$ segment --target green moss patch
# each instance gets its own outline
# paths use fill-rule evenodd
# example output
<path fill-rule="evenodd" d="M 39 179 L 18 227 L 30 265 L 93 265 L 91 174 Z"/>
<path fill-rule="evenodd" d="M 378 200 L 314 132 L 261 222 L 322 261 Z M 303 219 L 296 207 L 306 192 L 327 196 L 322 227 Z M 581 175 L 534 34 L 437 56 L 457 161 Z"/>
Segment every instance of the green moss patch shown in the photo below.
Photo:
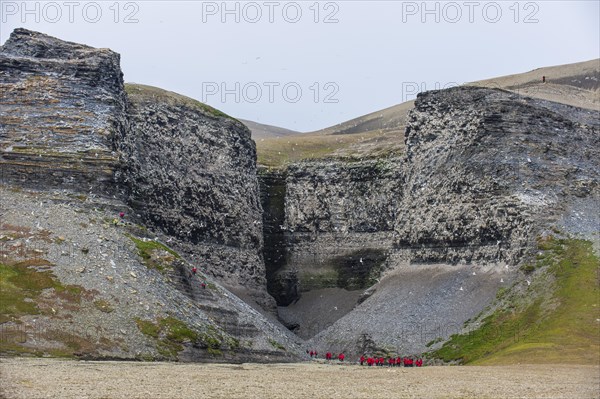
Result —
<path fill-rule="evenodd" d="M 299 279 L 301 291 L 307 291 L 320 289 L 325 288 L 330 288 L 337 287 L 338 281 L 338 274 L 335 270 L 329 269 L 325 269 L 318 272 L 311 272 L 307 271 L 300 273 Z"/>
<path fill-rule="evenodd" d="M 499 295 L 496 311 L 483 319 L 479 328 L 467 334 L 455 335 L 440 348 L 429 355 L 447 361 L 456 361 L 467 364 L 562 363 L 597 364 L 600 360 L 600 306 L 599 273 L 600 265 L 598 257 L 594 255 L 590 241 L 571 239 L 557 239 L 551 237 L 538 241 L 538 247 L 542 252 L 532 265 L 536 272 L 529 287 L 520 291 L 516 287 Z"/>
<path fill-rule="evenodd" d="M 79 286 L 69 285 L 64 285 L 57 280 L 52 271 L 47 269 L 52 265 L 47 261 L 42 259 L 33 259 L 14 263 L 0 263 L 0 323 L 19 320 L 20 316 L 37 314 L 41 313 L 38 305 L 40 296 L 43 290 L 53 289 L 56 296 L 66 301 L 79 303 L 83 289 Z"/>
<path fill-rule="evenodd" d="M 180 259 L 180 256 L 174 251 L 163 244 L 152 240 L 145 241 L 128 234 L 125 235 L 132 240 L 136 246 L 139 255 L 142 259 L 143 263 L 150 269 L 155 269 L 165 273 L 168 269 L 172 268 L 172 264 L 176 259 Z"/>
<path fill-rule="evenodd" d="M 284 351 L 286 351 L 286 349 L 283 345 L 272 339 L 269 339 L 269 343 L 276 349 Z"/>
<path fill-rule="evenodd" d="M 199 333 L 191 329 L 183 322 L 171 316 L 159 319 L 155 322 L 146 320 L 138 319 L 135 320 L 139 330 L 145 335 L 157 340 L 157 349 L 160 355 L 167 359 L 176 360 L 178 353 L 184 349 L 183 345 L 187 343 L 200 346 L 206 349 L 208 353 L 214 356 L 222 356 L 222 348 L 224 344 L 231 350 L 235 350 L 239 348 L 239 340 L 228 336 L 224 337 L 215 327 L 209 326 L 204 332 Z"/>
<path fill-rule="evenodd" d="M 150 321 L 144 320 L 137 318 L 136 317 L 135 321 L 138 327 L 138 328 L 143 334 L 153 338 L 158 338 L 159 336 L 160 329 L 158 325 Z"/>
<path fill-rule="evenodd" d="M 98 300 L 94 302 L 94 306 L 99 310 L 105 313 L 110 313 L 114 311 L 114 308 L 108 301 L 104 300 Z"/>
<path fill-rule="evenodd" d="M 303 271 L 299 276 L 301 291 L 307 291 L 325 288 L 343 288 L 349 290 L 365 289 L 375 284 L 383 271 L 384 262 L 386 258 L 384 251 L 373 249 L 365 249 L 356 251 L 352 253 L 328 259 L 326 265 L 318 271 Z"/>
<path fill-rule="evenodd" d="M 2 339 L 0 339 L 0 353 L 16 355 L 24 354 L 37 356 L 74 357 L 96 353 L 98 348 L 111 346 L 110 342 L 105 345 L 98 345 L 84 337 L 58 330 L 29 331 L 20 320 L 22 316 L 42 314 L 48 316 L 53 317 L 58 309 L 57 318 L 68 310 L 79 311 L 82 298 L 90 299 L 94 295 L 92 291 L 87 291 L 79 286 L 62 284 L 52 272 L 50 263 L 42 259 L 31 259 L 19 262 L 0 263 L 0 323 L 7 323 L 2 330 Z M 41 347 L 36 343 L 30 343 L 27 336 L 34 332 L 40 339 L 55 342 L 50 348 Z"/>

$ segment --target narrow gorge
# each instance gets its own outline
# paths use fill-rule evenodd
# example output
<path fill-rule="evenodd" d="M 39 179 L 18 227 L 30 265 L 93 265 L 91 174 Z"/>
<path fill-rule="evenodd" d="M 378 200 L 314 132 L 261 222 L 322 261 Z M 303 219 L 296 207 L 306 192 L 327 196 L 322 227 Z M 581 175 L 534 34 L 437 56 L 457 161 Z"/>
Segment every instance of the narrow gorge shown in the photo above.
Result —
<path fill-rule="evenodd" d="M 418 354 L 460 332 L 503 292 L 524 283 L 523 264 L 537 256 L 538 240 L 558 232 L 593 239 L 598 233 L 600 193 L 600 122 L 595 111 L 519 95 L 505 90 L 465 86 L 419 94 L 409 115 L 405 132 L 389 155 L 308 159 L 276 167 L 257 165 L 257 147 L 248 128 L 236 119 L 188 97 L 150 86 L 124 83 L 119 53 L 60 40 L 40 33 L 18 28 L 0 49 L 0 264 L 6 276 L 7 304 L 0 325 L 11 339 L 3 343 L 0 352 L 106 359 L 260 362 L 293 361 L 306 358 L 305 348 L 359 355 L 365 352 Z M 23 282 L 34 275 L 35 285 Z"/>

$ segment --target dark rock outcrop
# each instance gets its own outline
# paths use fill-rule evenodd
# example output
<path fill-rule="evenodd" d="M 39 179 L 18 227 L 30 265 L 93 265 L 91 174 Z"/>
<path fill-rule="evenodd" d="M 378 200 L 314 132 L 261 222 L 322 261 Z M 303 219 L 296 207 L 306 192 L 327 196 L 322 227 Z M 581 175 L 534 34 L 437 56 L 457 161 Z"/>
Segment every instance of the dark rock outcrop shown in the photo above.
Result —
<path fill-rule="evenodd" d="M 532 247 L 531 243 L 540 231 L 557 222 L 570 204 L 584 198 L 593 199 L 599 196 L 600 168 L 600 138 L 597 133 L 600 123 L 591 111 L 540 100 L 529 99 L 503 91 L 467 87 L 426 93 L 419 96 L 409 117 L 409 125 L 406 132 L 407 161 L 405 189 L 400 217 L 396 219 L 397 249 L 406 249 L 408 259 L 413 262 L 483 263 L 498 262 L 516 265 Z"/>
<path fill-rule="evenodd" d="M 86 193 L 90 192 L 106 195 L 116 195 L 119 189 L 114 183 L 114 177 L 119 168 L 118 155 L 114 152 L 115 142 L 127 129 L 125 96 L 119 54 L 107 49 L 97 49 L 82 45 L 62 41 L 43 34 L 22 29 L 16 29 L 0 50 L 0 146 L 2 150 L 0 165 L 3 180 L 30 187 L 43 188 L 63 188 Z"/>
<path fill-rule="evenodd" d="M 295 338 L 288 330 L 249 306 L 219 283 L 256 301 L 269 310 L 274 310 L 274 300 L 267 293 L 262 251 L 262 216 L 256 176 L 256 149 L 245 125 L 195 100 L 148 86 L 128 85 L 126 93 L 119 64 L 119 55 L 109 50 L 93 48 L 18 28 L 0 50 L 0 216 L 0 254 L 7 267 L 51 274 L 58 288 L 65 283 L 74 292 L 84 292 L 85 296 L 65 299 L 54 287 L 46 291 L 40 315 L 12 313 L 2 329 L 22 328 L 23 342 L 9 342 L 9 352 L 62 353 L 88 358 L 157 359 L 204 361 L 292 361 L 302 354 Z M 43 341 L 32 340 L 40 323 L 44 326 Z M 165 250 L 159 240 L 178 251 L 181 256 Z M 199 266 L 198 276 L 190 275 L 191 265 Z M 119 220 L 119 211 L 125 211 L 125 220 Z"/>
<path fill-rule="evenodd" d="M 520 96 L 506 91 L 466 87 L 420 94 L 409 116 L 404 157 L 354 163 L 339 161 L 313 161 L 294 164 L 286 169 L 284 238 L 286 243 L 286 260 L 270 278 L 282 280 L 291 274 L 297 276 L 298 288 L 297 304 L 279 312 L 286 321 L 296 323 L 302 331 L 303 320 L 312 323 L 302 302 L 303 291 L 332 287 L 353 289 L 371 287 L 347 314 L 339 314 L 334 325 L 327 325 L 309 342 L 311 346 L 355 353 L 362 347 L 360 336 L 369 335 L 381 351 L 419 352 L 426 349 L 426 343 L 434 338 L 446 338 L 492 301 L 498 288 L 507 286 L 516 277 L 518 266 L 534 253 L 536 237 L 553 228 L 572 233 L 594 234 L 598 228 L 598 205 L 600 201 L 600 151 L 599 120 L 593 111 Z M 367 251 L 380 263 L 365 286 L 346 287 L 340 277 L 340 265 L 348 265 L 355 280 L 363 276 Z M 335 298 L 323 298 L 326 302 L 335 303 Z M 430 336 L 433 328 L 438 336 Z"/>
<path fill-rule="evenodd" d="M 368 287 L 380 274 L 386 251 L 392 248 L 394 223 L 397 206 L 396 199 L 400 200 L 402 179 L 399 160 L 374 160 L 351 163 L 328 161 L 308 161 L 290 165 L 285 172 L 265 172 L 259 177 L 263 188 L 263 206 L 265 210 L 265 240 L 285 246 L 271 253 L 271 259 L 265 255 L 270 291 L 281 305 L 286 305 L 299 298 L 300 292 L 313 289 L 337 287 L 360 289 Z"/>
<path fill-rule="evenodd" d="M 262 215 L 256 175 L 256 150 L 248 129 L 238 121 L 192 99 L 156 88 L 139 85 L 126 85 L 130 104 L 129 110 L 130 132 L 119 142 L 119 148 L 126 162 L 123 177 L 125 185 L 130 188 L 128 201 L 141 215 L 147 224 L 178 240 L 178 246 L 198 262 L 198 266 L 231 288 L 246 291 L 266 309 L 273 309 L 274 301 L 266 292 L 266 282 L 262 251 Z"/>

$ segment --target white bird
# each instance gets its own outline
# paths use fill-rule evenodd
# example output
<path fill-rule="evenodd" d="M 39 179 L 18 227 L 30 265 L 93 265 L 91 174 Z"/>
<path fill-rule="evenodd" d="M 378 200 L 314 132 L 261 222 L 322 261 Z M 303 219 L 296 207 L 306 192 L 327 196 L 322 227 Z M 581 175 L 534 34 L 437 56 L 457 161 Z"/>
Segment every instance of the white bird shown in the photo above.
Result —
<path fill-rule="evenodd" d="M 334 306 L 334 310 L 338 311 L 336 310 L 338 310 L 337 306 Z"/>
<path fill-rule="evenodd" d="M 462 291 L 463 291 L 463 287 L 461 286 L 459 290 Z"/>
<path fill-rule="evenodd" d="M 363 262 L 363 258 L 361 257 L 359 261 L 362 265 Z"/>
<path fill-rule="evenodd" d="M 529 163 L 531 163 L 532 162 L 530 158 L 528 156 L 527 161 Z"/>
<path fill-rule="evenodd" d="M 473 272 L 472 275 L 476 275 L 476 272 Z"/>
<path fill-rule="evenodd" d="M 502 283 L 504 283 L 504 281 L 502 277 L 500 281 Z"/>
<path fill-rule="evenodd" d="M 527 282 L 528 287 L 531 283 L 528 279 Z"/>

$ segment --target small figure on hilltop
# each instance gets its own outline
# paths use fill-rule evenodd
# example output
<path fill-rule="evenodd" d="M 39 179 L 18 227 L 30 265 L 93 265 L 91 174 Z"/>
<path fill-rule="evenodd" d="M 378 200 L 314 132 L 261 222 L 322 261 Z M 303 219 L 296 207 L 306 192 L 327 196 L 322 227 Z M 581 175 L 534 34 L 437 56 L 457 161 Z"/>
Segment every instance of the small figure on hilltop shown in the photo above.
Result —
<path fill-rule="evenodd" d="M 542 76 L 542 82 L 545 83 L 546 83 L 546 77 L 544 76 Z"/>

